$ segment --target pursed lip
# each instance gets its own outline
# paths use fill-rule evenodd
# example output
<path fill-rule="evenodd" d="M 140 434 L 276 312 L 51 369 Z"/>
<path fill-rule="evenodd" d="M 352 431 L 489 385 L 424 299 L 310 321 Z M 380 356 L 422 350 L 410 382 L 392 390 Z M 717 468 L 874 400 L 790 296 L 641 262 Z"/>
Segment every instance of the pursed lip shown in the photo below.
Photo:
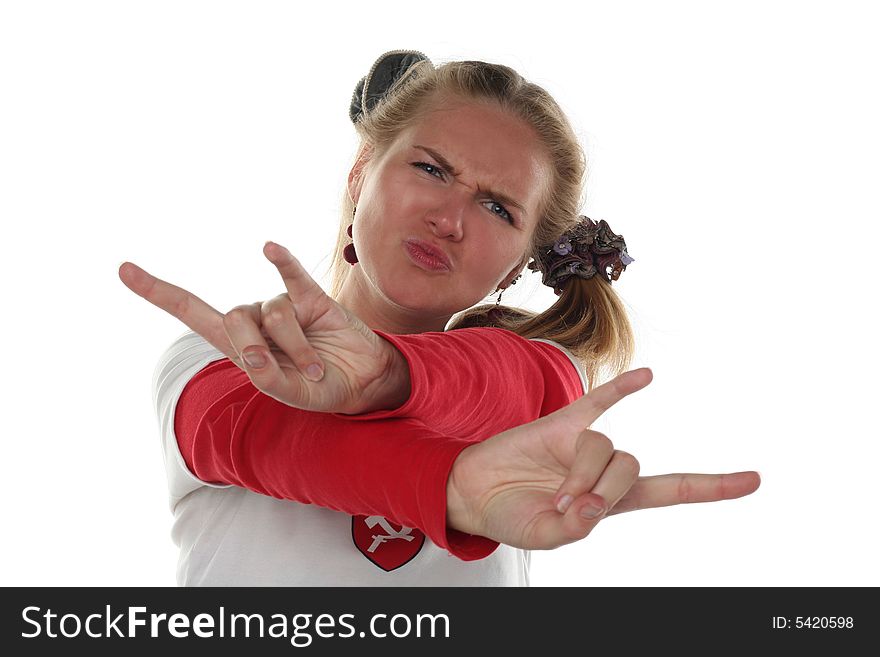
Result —
<path fill-rule="evenodd" d="M 452 271 L 452 265 L 450 259 L 443 250 L 427 242 L 414 238 L 405 239 L 405 244 L 423 252 L 437 261 L 448 270 Z"/>

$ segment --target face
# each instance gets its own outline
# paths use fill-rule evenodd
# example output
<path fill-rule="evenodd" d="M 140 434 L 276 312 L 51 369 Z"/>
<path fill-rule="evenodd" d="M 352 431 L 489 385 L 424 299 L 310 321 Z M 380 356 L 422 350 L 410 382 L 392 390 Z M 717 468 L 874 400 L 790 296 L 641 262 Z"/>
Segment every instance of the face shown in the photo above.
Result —
<path fill-rule="evenodd" d="M 361 290 L 377 294 L 397 311 L 448 317 L 479 302 L 501 286 L 505 288 L 527 263 L 526 253 L 550 179 L 549 161 L 531 126 L 497 108 L 480 104 L 461 102 L 436 107 L 423 120 L 405 130 L 381 157 L 358 161 L 349 180 L 349 191 L 357 206 L 352 233 L 359 262 L 351 271 Z"/>

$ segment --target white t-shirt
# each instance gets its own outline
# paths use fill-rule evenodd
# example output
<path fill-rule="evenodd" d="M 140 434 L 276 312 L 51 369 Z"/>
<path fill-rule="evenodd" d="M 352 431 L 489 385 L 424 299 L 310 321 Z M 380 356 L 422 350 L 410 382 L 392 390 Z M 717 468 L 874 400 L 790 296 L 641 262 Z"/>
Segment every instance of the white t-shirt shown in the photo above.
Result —
<path fill-rule="evenodd" d="M 273 498 L 238 487 L 205 483 L 189 471 L 180 452 L 174 430 L 174 413 L 179 398 L 188 381 L 208 364 L 225 356 L 192 330 L 181 335 L 162 355 L 153 376 L 153 393 L 161 437 L 173 519 L 172 538 L 180 550 L 176 582 L 182 586 L 529 586 L 530 552 L 502 544 L 487 558 L 463 562 L 427 539 L 414 538 L 411 529 L 390 523 L 381 517 L 357 517 L 318 506 Z M 382 550 L 393 550 L 399 555 L 403 549 L 409 560 L 397 559 L 391 571 L 383 566 Z M 582 365 L 558 343 L 542 340 L 559 348 L 569 357 L 579 373 L 585 392 L 588 388 Z M 355 526 L 355 522 L 365 523 L 365 527 Z"/>

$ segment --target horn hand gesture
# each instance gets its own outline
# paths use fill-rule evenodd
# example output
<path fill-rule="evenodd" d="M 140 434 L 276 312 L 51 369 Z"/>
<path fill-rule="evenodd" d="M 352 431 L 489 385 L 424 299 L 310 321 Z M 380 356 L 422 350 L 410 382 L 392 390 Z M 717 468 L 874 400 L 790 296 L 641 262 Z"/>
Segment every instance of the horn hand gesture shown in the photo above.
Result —
<path fill-rule="evenodd" d="M 119 270 L 119 278 L 133 292 L 175 317 L 201 336 L 247 373 L 253 383 L 259 390 L 285 404 L 306 410 L 355 414 L 401 406 L 410 394 L 409 371 L 405 360 L 396 348 L 373 331 L 359 319 L 327 295 L 286 247 L 267 241 L 262 253 L 276 266 L 287 291 L 267 301 L 238 306 L 223 314 L 190 292 L 153 276 L 133 263 L 123 263 Z"/>

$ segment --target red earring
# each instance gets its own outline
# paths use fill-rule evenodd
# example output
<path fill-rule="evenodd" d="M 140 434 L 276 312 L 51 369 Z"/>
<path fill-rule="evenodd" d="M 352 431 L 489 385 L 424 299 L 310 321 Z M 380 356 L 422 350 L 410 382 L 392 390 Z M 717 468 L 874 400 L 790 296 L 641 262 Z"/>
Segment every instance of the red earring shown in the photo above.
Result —
<path fill-rule="evenodd" d="M 353 242 L 344 247 L 343 252 L 343 256 L 346 262 L 350 263 L 352 265 L 356 264 L 358 260 Z M 350 238 L 353 237 L 352 233 L 353 223 L 347 228 L 347 233 Z M 356 209 L 356 205 L 352 213 L 352 222 L 353 222 Z"/>

